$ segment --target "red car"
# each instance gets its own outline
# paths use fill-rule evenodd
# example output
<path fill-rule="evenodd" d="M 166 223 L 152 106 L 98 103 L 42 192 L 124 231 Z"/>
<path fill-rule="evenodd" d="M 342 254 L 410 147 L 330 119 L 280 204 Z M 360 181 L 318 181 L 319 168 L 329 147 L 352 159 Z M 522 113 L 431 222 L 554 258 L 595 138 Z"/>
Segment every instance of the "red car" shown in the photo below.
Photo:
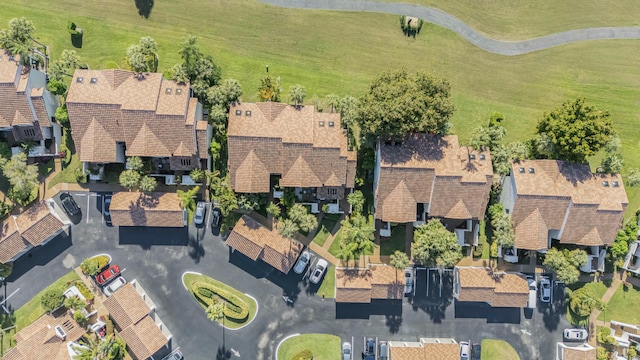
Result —
<path fill-rule="evenodd" d="M 119 266 L 115 265 L 111 265 L 105 270 L 101 273 L 97 275 L 95 279 L 98 284 L 100 285 L 104 285 L 114 279 L 119 275 L 120 275 L 120 270 Z"/>

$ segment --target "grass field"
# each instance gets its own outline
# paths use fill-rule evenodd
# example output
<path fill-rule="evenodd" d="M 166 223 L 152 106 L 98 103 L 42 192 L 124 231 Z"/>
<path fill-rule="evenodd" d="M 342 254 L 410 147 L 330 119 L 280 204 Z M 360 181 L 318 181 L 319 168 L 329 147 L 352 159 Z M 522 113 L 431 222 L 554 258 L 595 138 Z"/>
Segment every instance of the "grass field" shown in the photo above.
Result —
<path fill-rule="evenodd" d="M 288 339 L 280 345 L 277 355 L 278 360 L 293 360 L 295 355 L 304 350 L 309 350 L 312 352 L 314 360 L 334 360 L 340 358 L 340 338 L 334 335 L 320 334 L 304 334 Z"/>
<path fill-rule="evenodd" d="M 381 244 L 380 255 L 384 256 L 393 254 L 397 250 L 401 251 L 406 252 L 406 227 L 403 223 L 394 227 L 389 238 L 382 240 L 381 238 Z"/>
<path fill-rule="evenodd" d="M 401 0 L 406 3 L 424 5 L 434 7 L 458 17 L 473 28 L 494 38 L 512 40 L 523 39 L 545 35 L 556 32 L 589 27 L 630 26 L 639 26 L 640 22 L 636 14 L 640 13 L 640 2 L 632 0 L 620 0 L 616 2 L 592 0 L 567 0 L 563 1 L 543 0 L 537 1 L 517 0 Z M 397 0 L 381 0 L 385 1 L 398 2 Z"/>
<path fill-rule="evenodd" d="M 335 298 L 335 265 L 330 265 L 327 270 L 322 282 L 316 293 L 319 297 L 323 295 L 327 298 Z"/>
<path fill-rule="evenodd" d="M 575 283 L 568 286 L 573 291 L 583 287 L 587 289 L 592 292 L 597 299 L 601 299 L 607 290 L 611 283 L 595 282 L 590 282 L 588 283 Z M 567 306 L 566 317 L 570 323 L 575 325 L 584 326 L 588 325 L 588 316 L 584 317 L 579 316 L 572 311 L 569 305 L 569 301 L 566 302 Z"/>
<path fill-rule="evenodd" d="M 519 360 L 519 356 L 515 350 L 510 344 L 505 341 L 501 340 L 489 339 L 484 339 L 481 344 L 482 348 L 481 357 L 484 360 Z"/>
<path fill-rule="evenodd" d="M 268 63 L 270 74 L 281 77 L 285 95 L 290 85 L 298 83 L 307 87 L 308 102 L 314 94 L 321 97 L 331 94 L 360 96 L 373 78 L 383 70 L 405 66 L 409 71 L 425 70 L 446 78 L 451 82 L 453 100 L 457 109 L 453 117 L 453 131 L 465 142 L 473 129 L 496 110 L 505 114 L 508 141 L 532 137 L 536 121 L 542 113 L 558 106 L 565 100 L 581 96 L 612 113 L 616 129 L 620 132 L 627 167 L 640 167 L 640 158 L 635 156 L 640 150 L 640 127 L 636 126 L 640 118 L 637 107 L 640 96 L 640 59 L 637 55 L 638 40 L 594 41 L 577 43 L 516 57 L 507 57 L 485 53 L 449 31 L 427 23 L 416 39 L 406 38 L 400 30 L 397 16 L 384 14 L 294 10 L 267 6 L 252 0 L 216 0 L 201 2 L 183 0 L 157 2 L 148 19 L 139 17 L 132 0 L 105 0 L 98 6 L 79 0 L 56 2 L 41 0 L 19 0 L 0 3 L 0 23 L 2 27 L 12 17 L 25 16 L 34 21 L 39 41 L 49 44 L 55 57 L 65 48 L 71 48 L 70 37 L 66 30 L 67 21 L 73 21 L 84 30 L 84 47 L 77 51 L 92 68 L 103 68 L 109 62 L 115 61 L 121 64 L 128 45 L 136 43 L 141 36 L 152 36 L 159 43 L 160 71 L 169 68 L 179 61 L 178 50 L 180 41 L 188 34 L 198 35 L 202 51 L 212 55 L 223 70 L 223 76 L 236 78 L 243 84 L 245 101 L 255 100 L 258 82 Z M 543 16 L 531 16 L 531 6 L 554 14 L 568 5 L 546 1 L 529 6 L 523 1 L 514 1 L 510 8 L 519 15 L 507 20 L 502 16 L 478 16 L 487 12 L 465 9 L 463 0 L 456 0 L 453 4 L 478 17 L 478 21 L 507 21 L 514 25 L 505 27 L 510 34 L 525 21 L 551 22 Z M 599 17 L 610 17 L 610 12 L 596 11 L 598 6 L 612 7 L 631 22 L 637 20 L 630 0 L 623 0 L 619 3 L 598 5 L 583 11 Z M 640 191 L 627 188 L 630 200 L 629 214 L 640 206 Z M 574 11 L 564 11 L 551 19 L 575 18 Z M 493 10 L 499 15 L 497 8 L 505 1 L 496 1 Z M 558 20 L 566 27 L 568 21 Z M 583 12 L 580 6 L 572 10 Z"/>
<path fill-rule="evenodd" d="M 609 321 L 614 320 L 631 324 L 635 324 L 640 323 L 640 314 L 636 311 L 630 311 L 630 309 L 637 309 L 640 305 L 640 289 L 633 286 L 628 287 L 621 285 L 616 291 L 613 296 L 607 304 L 606 311 L 602 312 L 598 318 L 598 320 Z"/>
<path fill-rule="evenodd" d="M 320 224 L 320 228 L 317 232 L 312 241 L 320 246 L 323 246 L 334 227 L 340 218 L 339 215 L 333 214 L 325 214 Z"/>

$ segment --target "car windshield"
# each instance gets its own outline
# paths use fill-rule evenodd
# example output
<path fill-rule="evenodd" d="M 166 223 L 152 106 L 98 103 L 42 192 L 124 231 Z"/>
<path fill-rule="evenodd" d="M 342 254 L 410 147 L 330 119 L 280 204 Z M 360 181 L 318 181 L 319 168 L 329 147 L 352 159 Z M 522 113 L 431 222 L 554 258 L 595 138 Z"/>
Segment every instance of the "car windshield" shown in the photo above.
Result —
<path fill-rule="evenodd" d="M 349 349 L 345 349 L 344 351 L 344 355 L 345 354 L 349 355 L 351 353 Z"/>

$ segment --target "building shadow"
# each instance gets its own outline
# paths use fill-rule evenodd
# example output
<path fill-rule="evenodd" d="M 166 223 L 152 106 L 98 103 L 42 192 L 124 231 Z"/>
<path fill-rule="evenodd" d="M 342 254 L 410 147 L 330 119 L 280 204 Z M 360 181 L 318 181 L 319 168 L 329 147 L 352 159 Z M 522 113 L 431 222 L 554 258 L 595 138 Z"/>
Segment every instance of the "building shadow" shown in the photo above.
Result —
<path fill-rule="evenodd" d="M 7 279 L 7 281 L 12 282 L 19 278 L 34 267 L 45 265 L 70 247 L 72 246 L 72 237 L 63 232 L 47 243 L 47 244 L 33 248 L 30 251 L 23 255 L 13 263 L 13 271 Z M 69 231 L 70 235 L 72 231 L 70 227 Z"/>
<path fill-rule="evenodd" d="M 149 18 L 151 12 L 154 5 L 154 0 L 135 0 L 135 4 L 139 15 L 145 18 Z"/>
<path fill-rule="evenodd" d="M 138 245 L 145 250 L 149 250 L 153 245 L 166 246 L 187 246 L 189 243 L 189 235 L 187 227 L 176 228 L 174 227 L 159 227 L 155 228 L 149 227 L 127 227 L 119 226 L 119 245 Z"/>
<path fill-rule="evenodd" d="M 462 302 L 454 301 L 454 313 L 455 318 L 486 319 L 487 323 L 521 324 L 521 308 L 516 308 L 492 307 L 488 304 L 483 302 Z"/>
<path fill-rule="evenodd" d="M 388 300 L 378 300 L 372 299 L 370 303 L 336 303 L 336 319 L 368 319 L 373 315 L 383 315 L 387 320 L 387 325 L 391 329 L 395 328 L 397 332 L 402 322 L 402 299 Z"/>

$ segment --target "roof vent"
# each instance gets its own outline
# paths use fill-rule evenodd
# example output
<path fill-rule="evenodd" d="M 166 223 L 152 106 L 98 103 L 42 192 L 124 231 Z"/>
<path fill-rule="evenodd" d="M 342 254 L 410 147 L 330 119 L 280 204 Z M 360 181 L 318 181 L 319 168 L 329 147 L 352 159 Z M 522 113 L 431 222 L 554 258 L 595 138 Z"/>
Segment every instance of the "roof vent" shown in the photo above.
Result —
<path fill-rule="evenodd" d="M 476 159 L 476 155 L 474 154 L 470 154 L 470 160 L 475 160 Z"/>
<path fill-rule="evenodd" d="M 77 77 L 76 82 L 79 83 L 83 83 L 83 77 Z"/>
<path fill-rule="evenodd" d="M 66 338 L 66 333 L 60 325 L 56 325 L 54 329 L 57 337 L 64 341 Z"/>
<path fill-rule="evenodd" d="M 236 110 L 235 113 L 236 116 L 241 116 L 242 114 L 242 110 Z"/>
<path fill-rule="evenodd" d="M 319 121 L 319 127 L 324 127 L 325 125 L 324 121 Z"/>
<path fill-rule="evenodd" d="M 602 184 L 604 187 L 609 187 L 609 182 L 607 181 L 603 181 Z"/>
<path fill-rule="evenodd" d="M 250 110 L 246 110 L 245 113 L 246 116 L 251 116 L 252 112 Z"/>
<path fill-rule="evenodd" d="M 619 187 L 619 183 L 616 181 L 612 181 L 612 186 L 615 187 Z"/>
<path fill-rule="evenodd" d="M 334 122 L 332 121 L 331 120 L 328 124 L 329 127 L 334 127 Z"/>
<path fill-rule="evenodd" d="M 96 84 L 97 82 L 97 78 L 91 78 L 90 81 L 91 84 Z"/>
<path fill-rule="evenodd" d="M 522 167 L 519 168 L 519 173 L 524 173 L 525 171 L 526 170 Z"/>
<path fill-rule="evenodd" d="M 485 155 L 484 154 L 480 154 L 479 159 L 481 160 L 485 160 Z"/>
<path fill-rule="evenodd" d="M 166 88 L 165 93 L 167 94 L 171 94 L 172 92 L 172 88 Z"/>
<path fill-rule="evenodd" d="M 180 95 L 182 94 L 182 90 L 181 88 L 177 88 L 175 92 L 177 94 L 175 95 Z"/>
<path fill-rule="evenodd" d="M 528 172 L 531 174 L 534 174 L 535 172 L 534 168 L 528 168 Z"/>

